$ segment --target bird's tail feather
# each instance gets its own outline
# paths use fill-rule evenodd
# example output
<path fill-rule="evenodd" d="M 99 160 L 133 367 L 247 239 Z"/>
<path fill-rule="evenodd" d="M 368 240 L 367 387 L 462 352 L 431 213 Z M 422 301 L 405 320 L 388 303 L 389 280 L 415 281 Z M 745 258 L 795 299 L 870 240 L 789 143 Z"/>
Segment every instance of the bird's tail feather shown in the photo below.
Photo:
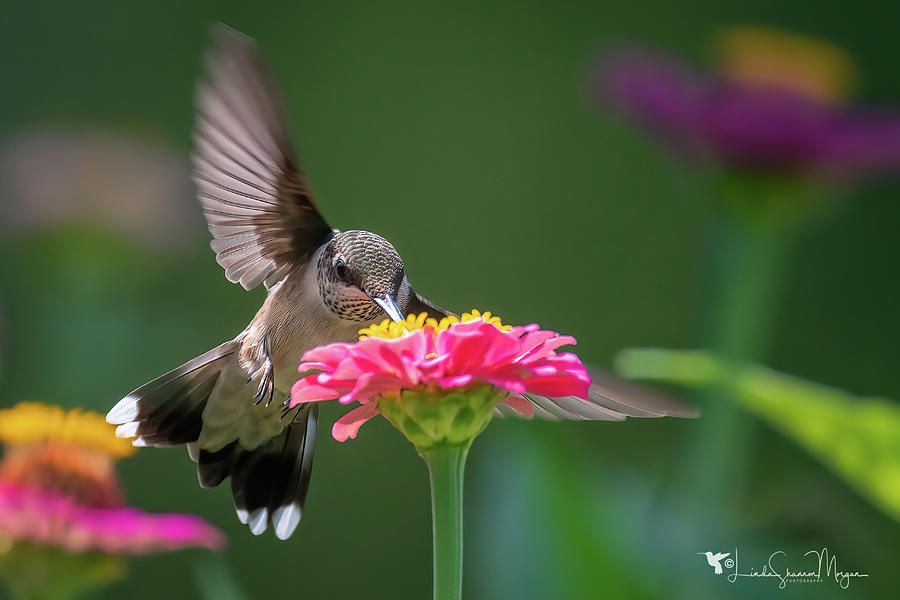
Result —
<path fill-rule="evenodd" d="M 278 539 L 288 539 L 298 525 L 309 486 L 316 435 L 318 406 L 306 405 L 285 415 L 286 424 L 280 434 L 252 449 L 245 449 L 237 439 L 216 451 L 200 449 L 198 441 L 203 425 L 202 415 L 211 394 L 224 369 L 233 364 L 240 345 L 238 341 L 229 341 L 140 387 L 121 400 L 107 415 L 107 422 L 118 425 L 117 434 L 121 437 L 135 437 L 135 445 L 169 446 L 186 443 L 190 458 L 197 463 L 198 481 L 202 487 L 215 487 L 230 476 L 235 508 L 239 519 L 257 535 L 263 533 L 270 522 Z"/>
<path fill-rule="evenodd" d="M 262 535 L 270 522 L 278 539 L 288 539 L 298 525 L 309 486 L 316 437 L 318 405 L 305 405 L 296 412 L 281 434 L 252 450 L 245 449 L 236 441 L 215 452 L 200 449 L 194 444 L 188 444 L 190 456 L 197 463 L 198 479 L 202 487 L 215 487 L 230 476 L 235 509 L 241 522 L 248 525 L 254 535 Z"/>
<path fill-rule="evenodd" d="M 135 437 L 134 446 L 169 446 L 196 441 L 201 432 L 203 411 L 223 368 L 229 365 L 239 347 L 239 342 L 233 340 L 224 343 L 139 387 L 117 403 L 108 413 L 106 419 L 109 423 L 118 425 L 116 433 L 119 437 Z"/>

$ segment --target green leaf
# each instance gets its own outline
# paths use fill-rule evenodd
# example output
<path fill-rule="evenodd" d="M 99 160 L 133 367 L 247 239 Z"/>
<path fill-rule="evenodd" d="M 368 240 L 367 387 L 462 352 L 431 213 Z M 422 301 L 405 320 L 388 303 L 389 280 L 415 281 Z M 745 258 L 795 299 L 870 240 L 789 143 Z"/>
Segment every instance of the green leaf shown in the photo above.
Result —
<path fill-rule="evenodd" d="M 695 388 L 707 388 L 726 384 L 744 408 L 770 424 L 833 470 L 851 487 L 895 520 L 900 521 L 900 404 L 888 399 L 859 397 L 841 390 L 778 372 L 757 364 L 732 365 L 705 351 L 677 351 L 661 349 L 630 349 L 618 354 L 616 367 L 619 373 L 627 377 L 668 382 Z M 730 374 L 733 380 L 723 381 Z"/>

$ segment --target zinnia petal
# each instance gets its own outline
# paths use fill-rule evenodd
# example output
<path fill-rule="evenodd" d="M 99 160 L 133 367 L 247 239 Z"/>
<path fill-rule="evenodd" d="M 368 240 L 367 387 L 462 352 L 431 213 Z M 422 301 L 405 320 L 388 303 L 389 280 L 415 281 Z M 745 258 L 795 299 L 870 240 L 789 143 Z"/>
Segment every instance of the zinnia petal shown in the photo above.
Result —
<path fill-rule="evenodd" d="M 373 417 L 378 414 L 377 403 L 371 402 L 362 405 L 352 410 L 344 415 L 334 423 L 332 430 L 332 435 L 334 439 L 340 442 L 344 442 L 348 439 L 355 439 L 362 424 Z"/>
<path fill-rule="evenodd" d="M 329 400 L 337 398 L 341 395 L 340 389 L 333 385 L 320 385 L 315 381 L 313 377 L 306 377 L 297 381 L 292 385 L 291 392 L 291 406 L 301 403 Z"/>

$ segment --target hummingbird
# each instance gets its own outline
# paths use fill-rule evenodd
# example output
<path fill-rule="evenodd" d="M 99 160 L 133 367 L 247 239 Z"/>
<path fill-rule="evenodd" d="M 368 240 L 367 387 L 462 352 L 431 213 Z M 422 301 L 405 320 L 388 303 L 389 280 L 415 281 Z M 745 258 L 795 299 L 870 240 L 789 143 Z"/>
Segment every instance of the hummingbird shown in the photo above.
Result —
<path fill-rule="evenodd" d="M 213 45 L 206 58 L 205 76 L 196 87 L 193 174 L 197 196 L 212 236 L 211 247 L 228 280 L 250 290 L 262 284 L 268 291 L 264 302 L 248 326 L 234 337 L 130 392 L 109 411 L 106 421 L 117 426 L 116 435 L 133 439 L 133 445 L 164 447 L 185 444 L 202 488 L 217 486 L 229 477 L 237 517 L 257 536 L 271 526 L 278 539 L 289 539 L 300 521 L 309 486 L 317 429 L 318 407 L 314 402 L 286 409 L 301 355 L 324 343 L 356 341 L 359 329 L 388 318 L 397 321 L 422 312 L 438 319 L 453 314 L 422 297 L 412 288 L 401 257 L 388 239 L 364 230 L 340 231 L 329 226 L 315 204 L 295 153 L 275 82 L 253 40 L 221 24 L 213 29 Z M 622 420 L 626 417 L 693 416 L 690 408 L 597 371 L 589 399 L 529 397 L 538 415 L 549 419 Z"/>

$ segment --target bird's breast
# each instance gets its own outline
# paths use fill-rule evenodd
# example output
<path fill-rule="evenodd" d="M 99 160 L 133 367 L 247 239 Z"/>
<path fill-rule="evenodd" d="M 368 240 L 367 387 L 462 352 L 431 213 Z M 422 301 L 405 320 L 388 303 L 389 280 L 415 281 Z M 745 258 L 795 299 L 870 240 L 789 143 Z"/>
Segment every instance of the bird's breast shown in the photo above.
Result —
<path fill-rule="evenodd" d="M 303 354 L 310 349 L 329 343 L 355 341 L 361 324 L 339 319 L 323 304 L 314 281 L 310 282 L 309 273 L 299 272 L 287 277 L 276 290 L 269 295 L 245 334 L 241 354 L 248 370 L 258 368 L 264 360 L 263 341 L 267 337 L 269 351 L 274 364 L 276 389 L 287 392 L 299 376 L 297 369 Z M 314 261 L 309 262 L 306 269 L 314 268 Z"/>

